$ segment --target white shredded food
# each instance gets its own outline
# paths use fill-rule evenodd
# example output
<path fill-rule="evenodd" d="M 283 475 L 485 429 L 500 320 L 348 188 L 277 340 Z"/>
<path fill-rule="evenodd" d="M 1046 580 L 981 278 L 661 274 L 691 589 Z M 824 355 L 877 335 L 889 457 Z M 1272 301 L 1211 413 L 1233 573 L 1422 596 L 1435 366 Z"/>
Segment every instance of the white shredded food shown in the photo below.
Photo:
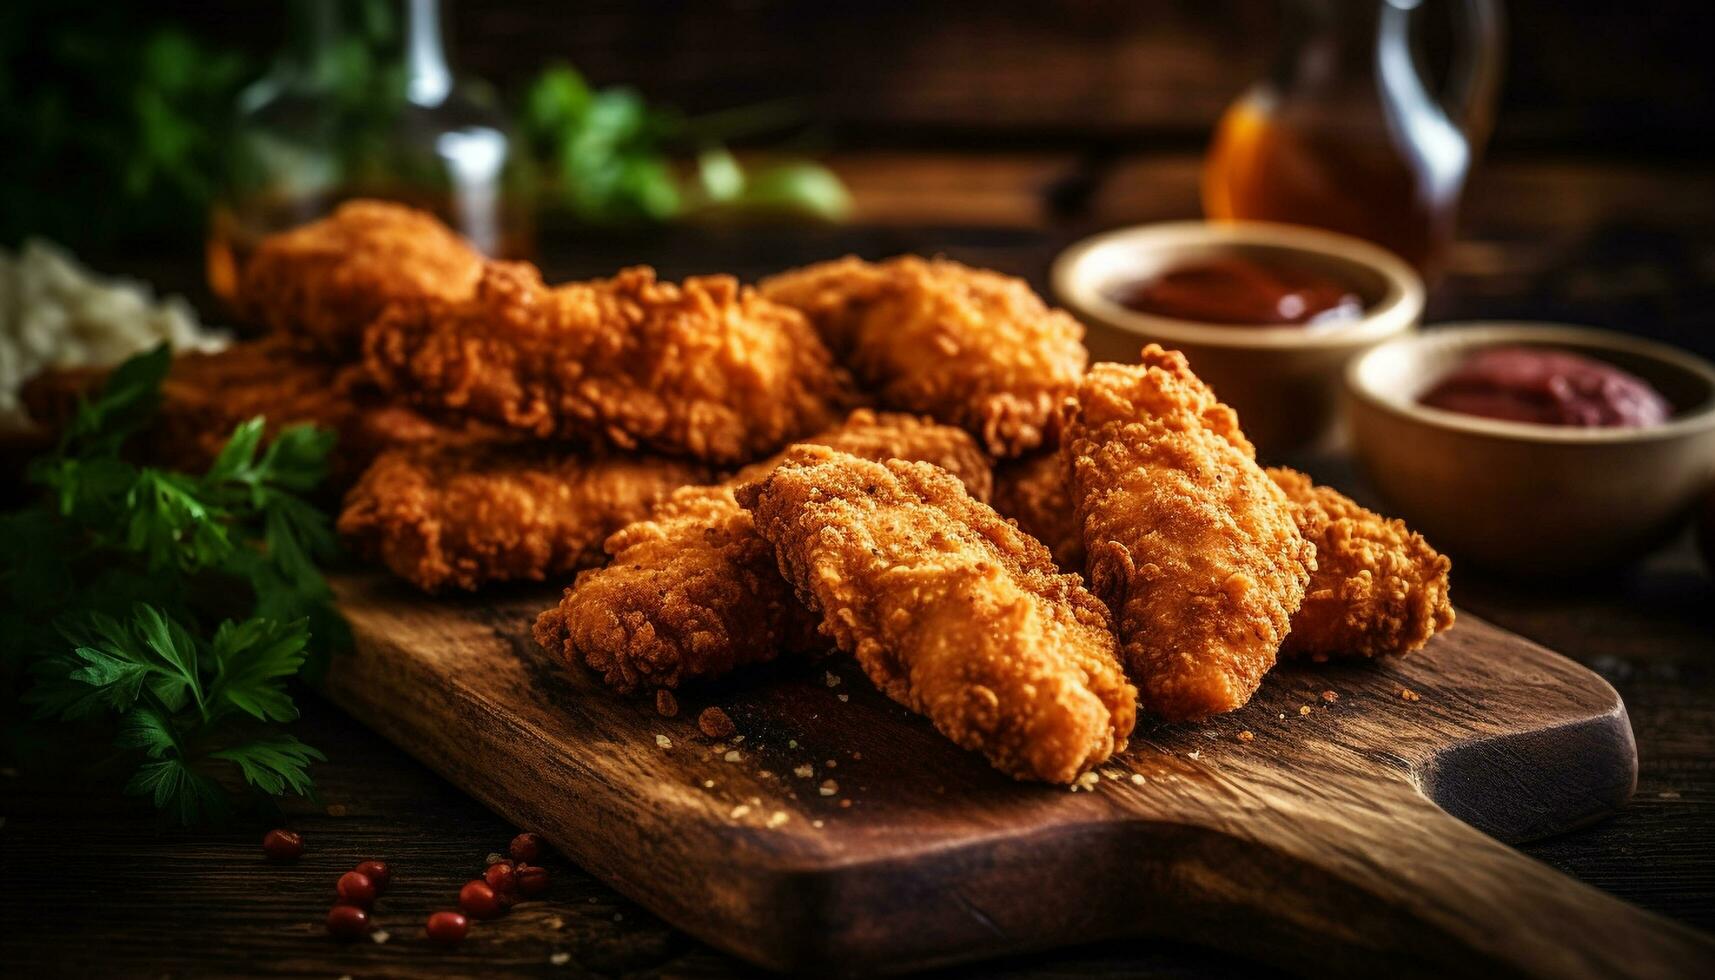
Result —
<path fill-rule="evenodd" d="M 148 284 L 124 279 L 97 277 L 57 245 L 41 240 L 28 240 L 17 254 L 0 247 L 0 430 L 21 430 L 31 425 L 19 398 L 23 383 L 45 370 L 88 366 L 107 367 L 164 341 L 175 350 L 216 351 L 230 342 L 228 334 L 203 328 L 189 302 L 176 295 L 157 300 Z"/>

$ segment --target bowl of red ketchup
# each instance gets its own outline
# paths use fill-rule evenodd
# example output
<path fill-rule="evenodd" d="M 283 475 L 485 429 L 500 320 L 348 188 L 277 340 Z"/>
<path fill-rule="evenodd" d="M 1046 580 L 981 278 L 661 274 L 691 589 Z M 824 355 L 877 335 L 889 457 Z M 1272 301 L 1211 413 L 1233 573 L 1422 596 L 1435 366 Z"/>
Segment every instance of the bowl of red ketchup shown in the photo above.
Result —
<path fill-rule="evenodd" d="M 1478 564 L 1524 576 L 1569 576 L 1617 567 L 1634 560 L 1681 529 L 1715 487 L 1715 365 L 1687 351 L 1617 332 L 1557 324 L 1525 323 L 1441 324 L 1372 349 L 1349 365 L 1345 387 L 1353 453 L 1377 490 L 1402 517 L 1442 548 Z"/>
<path fill-rule="evenodd" d="M 1069 248 L 1056 260 L 1051 279 L 1061 302 L 1084 321 L 1092 360 L 1135 361 L 1143 345 L 1153 342 L 1185 352 L 1196 372 L 1238 413 L 1245 431 L 1265 457 L 1330 443 L 1337 429 L 1341 373 L 1357 354 L 1416 328 L 1425 302 L 1422 282 L 1408 264 L 1379 246 L 1333 232 L 1273 223 L 1189 221 L 1135 226 L 1095 236 Z"/>

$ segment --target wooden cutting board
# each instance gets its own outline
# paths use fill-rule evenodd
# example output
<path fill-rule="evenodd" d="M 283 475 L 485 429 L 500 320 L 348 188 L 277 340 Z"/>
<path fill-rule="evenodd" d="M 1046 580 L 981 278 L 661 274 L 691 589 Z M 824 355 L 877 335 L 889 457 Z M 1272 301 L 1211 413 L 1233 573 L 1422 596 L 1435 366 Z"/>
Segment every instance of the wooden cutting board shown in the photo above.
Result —
<path fill-rule="evenodd" d="M 529 637 L 534 617 L 555 595 L 539 590 L 478 599 L 430 601 L 376 575 L 336 582 L 358 646 L 329 672 L 326 691 L 337 703 L 517 825 L 540 832 L 571 859 L 676 926 L 758 965 L 785 970 L 847 973 L 901 970 L 1122 935 L 1167 936 L 1208 944 L 1307 973 L 1491 974 L 1547 977 L 1715 975 L 1715 946 L 1708 937 L 1615 900 L 1503 845 L 1564 831 L 1614 813 L 1634 790 L 1637 757 L 1625 708 L 1611 686 L 1576 663 L 1467 615 L 1421 654 L 1381 664 L 1278 668 L 1246 709 L 1205 723 L 1139 729 L 1130 748 L 1080 791 L 1011 782 L 881 695 L 842 657 L 775 665 L 681 694 L 678 717 L 660 717 L 651 698 L 624 699 L 546 656 Z M 697 732 L 696 714 L 710 704 L 725 708 L 743 738 L 717 744 Z"/>

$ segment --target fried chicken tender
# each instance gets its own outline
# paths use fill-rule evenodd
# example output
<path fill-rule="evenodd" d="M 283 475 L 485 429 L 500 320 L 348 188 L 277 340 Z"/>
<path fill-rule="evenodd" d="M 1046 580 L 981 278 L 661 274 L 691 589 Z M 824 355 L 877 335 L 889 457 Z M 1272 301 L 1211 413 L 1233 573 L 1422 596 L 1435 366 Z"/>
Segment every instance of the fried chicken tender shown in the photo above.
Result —
<path fill-rule="evenodd" d="M 1098 364 L 1091 369 L 1066 407 L 1062 455 L 1085 544 L 1090 587 L 1113 610 L 1128 672 L 1141 691 L 1141 708 L 1167 721 L 1197 719 L 1243 706 L 1274 663 L 1315 566 L 1314 549 L 1299 532 L 1285 494 L 1258 466 L 1234 414 L 1192 373 L 1184 356 L 1152 344 L 1143 350 L 1140 365 Z"/>
<path fill-rule="evenodd" d="M 470 295 L 485 263 L 483 257 L 433 215 L 394 203 L 362 200 L 342 204 L 331 216 L 263 239 L 242 269 L 236 301 L 243 316 L 298 340 L 302 345 L 336 357 L 353 356 L 360 350 L 363 331 L 390 302 L 434 297 L 450 300 Z"/>
<path fill-rule="evenodd" d="M 1045 544 L 1062 570 L 1082 574 L 1086 562 L 1082 533 L 1067 488 L 1063 464 L 1057 451 L 1048 451 L 996 466 L 993 507 L 1001 514 L 1016 521 L 1021 529 Z"/>
<path fill-rule="evenodd" d="M 874 388 L 885 407 L 925 414 L 973 433 L 990 453 L 1002 459 L 1020 455 L 1051 439 L 1057 403 L 1072 391 L 1087 362 L 1082 326 L 1064 311 L 1048 308 L 1023 280 L 945 260 L 903 256 L 875 264 L 851 257 L 784 272 L 758 284 L 763 296 L 806 312 L 823 337 L 865 385 Z"/>
<path fill-rule="evenodd" d="M 544 579 L 599 562 L 602 540 L 614 530 L 646 514 L 650 506 L 675 488 L 711 479 L 708 469 L 685 461 L 633 456 L 588 457 L 540 443 L 513 441 L 431 445 L 382 453 L 348 494 L 337 526 L 342 536 L 367 558 L 378 559 L 397 575 L 431 594 L 452 587 L 473 590 L 491 582 Z"/>
<path fill-rule="evenodd" d="M 1287 468 L 1270 468 L 1267 475 L 1286 493 L 1302 535 L 1316 547 L 1316 564 L 1302 606 L 1294 616 L 1282 653 L 1319 659 L 1346 656 L 1372 657 L 1414 651 L 1454 623 L 1454 613 L 1449 596 L 1450 561 L 1404 524 L 1364 508 L 1333 489 L 1314 485 L 1306 475 Z"/>
<path fill-rule="evenodd" d="M 1320 660 L 1352 656 L 1371 657 L 1411 652 L 1452 625 L 1455 615 L 1448 596 L 1451 562 L 1400 521 L 1367 510 L 1331 488 L 1315 485 L 1305 474 L 1277 466 L 1266 472 L 1285 493 L 1299 532 L 1316 548 L 1316 567 L 1280 653 Z M 1084 567 L 1083 541 L 1057 455 L 1034 456 L 996 469 L 994 501 L 997 511 L 1016 520 L 1020 528 L 1048 544 L 1062 570 L 1081 572 Z"/>
<path fill-rule="evenodd" d="M 1106 609 L 1075 577 L 1057 572 L 1045 547 L 969 495 L 955 478 L 935 466 L 898 460 L 876 463 L 820 447 L 799 447 L 766 480 L 741 486 L 735 494 L 775 550 L 782 571 L 804 602 L 821 612 L 821 630 L 858 661 L 872 681 L 889 697 L 926 716 L 958 746 L 982 752 L 996 768 L 1014 777 L 1067 784 L 1123 747 L 1135 723 L 1135 690 L 1124 677 Z"/>
<path fill-rule="evenodd" d="M 490 263 L 468 301 L 426 300 L 391 305 L 365 336 L 366 364 L 381 387 L 428 405 L 547 437 L 602 440 L 623 449 L 648 449 L 724 465 L 747 463 L 836 420 L 852 399 L 849 380 L 800 313 L 765 300 L 727 275 L 693 278 L 680 285 L 658 282 L 648 267 L 629 268 L 612 279 L 547 288 L 533 266 L 517 263 Z"/>
<path fill-rule="evenodd" d="M 781 576 L 772 548 L 756 532 L 749 513 L 738 506 L 731 490 L 740 484 L 766 476 L 784 459 L 784 453 L 747 467 L 720 485 L 680 489 L 648 517 L 617 532 L 605 542 L 611 564 L 583 572 L 557 605 L 540 614 L 534 632 L 539 644 L 574 665 L 581 663 L 601 674 L 605 683 L 624 693 L 643 687 L 674 688 L 687 681 L 718 676 L 744 665 L 817 649 L 816 617 L 803 607 Z M 902 458 L 936 464 L 960 479 L 973 497 L 985 500 L 991 488 L 988 458 L 964 431 L 910 415 L 859 409 L 838 426 L 806 440 L 868 459 Z"/>
<path fill-rule="evenodd" d="M 239 424 L 258 415 L 266 417 L 267 438 L 294 424 L 312 424 L 335 431 L 337 438 L 329 459 L 329 485 L 337 490 L 349 485 L 380 451 L 393 447 L 478 437 L 479 429 L 442 425 L 383 398 L 359 368 L 343 367 L 301 352 L 288 340 L 279 336 L 235 344 L 217 353 L 186 353 L 175 358 L 162 385 L 159 407 L 153 423 L 136 437 L 132 448 L 143 463 L 192 472 L 206 470 Z M 27 384 L 22 396 L 35 422 L 55 433 L 73 418 L 79 399 L 96 395 L 110 373 L 105 369 L 81 368 L 44 373 Z"/>

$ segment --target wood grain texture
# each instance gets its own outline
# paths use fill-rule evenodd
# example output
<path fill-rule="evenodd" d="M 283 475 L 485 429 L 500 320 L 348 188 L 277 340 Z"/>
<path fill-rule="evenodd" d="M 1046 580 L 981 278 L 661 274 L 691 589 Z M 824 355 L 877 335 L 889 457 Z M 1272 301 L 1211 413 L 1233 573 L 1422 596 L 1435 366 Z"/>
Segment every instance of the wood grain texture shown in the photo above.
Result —
<path fill-rule="evenodd" d="M 329 697 L 514 822 L 538 829 L 578 863 L 677 926 L 753 962 L 780 969 L 900 969 L 1140 932 L 1189 939 L 1300 970 L 1498 971 L 1519 976 L 1690 975 L 1715 962 L 1707 939 L 1572 882 L 1448 815 L 1431 798 L 1503 840 L 1561 832 L 1613 812 L 1632 792 L 1636 764 L 1625 710 L 1608 684 L 1567 660 L 1469 617 L 1423 655 L 1387 665 L 1277 670 L 1249 707 L 1206 724 L 1144 730 L 1089 793 L 1013 784 L 871 689 L 840 659 L 750 673 L 712 692 L 745 739 L 716 745 L 696 732 L 693 709 L 662 719 L 648 701 L 617 698 L 533 648 L 527 626 L 546 596 L 424 605 L 391 583 L 365 575 L 338 585 L 360 647 L 328 676 Z"/>

